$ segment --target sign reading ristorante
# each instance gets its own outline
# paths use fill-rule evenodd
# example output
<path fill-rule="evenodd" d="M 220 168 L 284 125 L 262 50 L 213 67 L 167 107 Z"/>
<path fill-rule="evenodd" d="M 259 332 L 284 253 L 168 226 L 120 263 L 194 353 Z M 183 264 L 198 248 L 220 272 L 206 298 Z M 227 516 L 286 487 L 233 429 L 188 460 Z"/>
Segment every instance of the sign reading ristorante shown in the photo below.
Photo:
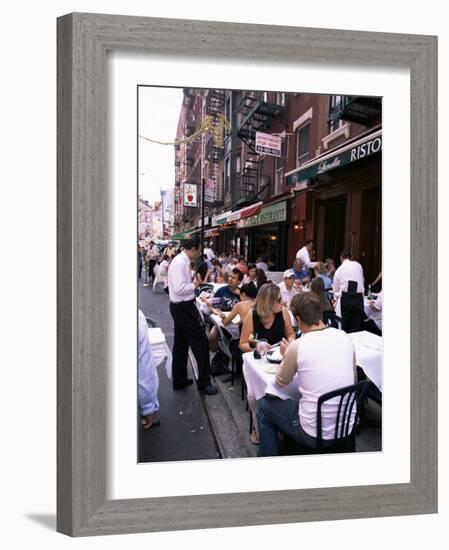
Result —
<path fill-rule="evenodd" d="M 318 176 L 336 168 L 343 166 L 367 157 L 379 152 L 382 150 L 382 136 L 380 132 L 376 132 L 376 134 L 367 138 L 363 141 L 356 142 L 352 147 L 347 147 L 342 152 L 331 155 L 320 162 L 318 158 L 302 168 L 300 168 L 289 174 L 286 174 L 286 181 L 289 186 L 295 185 L 300 182 Z"/>
<path fill-rule="evenodd" d="M 263 208 L 259 213 L 251 217 L 242 219 L 238 222 L 237 227 L 240 228 L 245 228 L 260 225 L 272 223 L 278 223 L 287 220 L 287 205 L 286 200 Z"/>

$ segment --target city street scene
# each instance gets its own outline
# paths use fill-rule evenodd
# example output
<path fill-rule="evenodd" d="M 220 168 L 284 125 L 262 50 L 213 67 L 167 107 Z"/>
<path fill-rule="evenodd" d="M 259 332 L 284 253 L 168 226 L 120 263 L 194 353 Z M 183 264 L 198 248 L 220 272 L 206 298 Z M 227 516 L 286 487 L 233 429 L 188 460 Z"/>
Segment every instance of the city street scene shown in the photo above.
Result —
<path fill-rule="evenodd" d="M 138 462 L 151 462 L 382 451 L 382 98 L 269 91 L 152 87 L 138 86 L 138 196 L 137 277 L 138 303 Z"/>

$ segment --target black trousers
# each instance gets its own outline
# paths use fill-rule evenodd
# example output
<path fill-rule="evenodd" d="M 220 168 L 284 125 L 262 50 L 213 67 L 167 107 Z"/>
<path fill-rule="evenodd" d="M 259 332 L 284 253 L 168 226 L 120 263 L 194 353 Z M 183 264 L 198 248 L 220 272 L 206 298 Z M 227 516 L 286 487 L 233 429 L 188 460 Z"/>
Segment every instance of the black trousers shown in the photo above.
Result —
<path fill-rule="evenodd" d="M 185 382 L 187 378 L 187 372 L 188 350 L 191 347 L 198 366 L 198 386 L 202 388 L 210 384 L 209 344 L 199 312 L 195 304 L 194 299 L 193 301 L 176 303 L 170 302 L 170 312 L 174 321 L 174 334 L 173 357 L 173 384 L 181 384 Z"/>
<path fill-rule="evenodd" d="M 152 282 L 154 279 L 154 268 L 156 264 L 156 260 L 149 260 L 148 263 L 148 275 Z"/>
<path fill-rule="evenodd" d="M 347 333 L 362 331 L 362 322 L 364 315 L 364 310 L 363 293 L 351 293 L 343 292 L 341 299 L 341 306 L 342 328 Z"/>

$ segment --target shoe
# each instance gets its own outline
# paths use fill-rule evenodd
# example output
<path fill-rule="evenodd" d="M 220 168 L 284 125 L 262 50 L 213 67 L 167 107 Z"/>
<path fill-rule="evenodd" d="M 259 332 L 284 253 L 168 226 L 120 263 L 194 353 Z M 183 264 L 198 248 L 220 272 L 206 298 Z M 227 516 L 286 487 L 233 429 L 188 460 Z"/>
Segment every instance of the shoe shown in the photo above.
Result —
<path fill-rule="evenodd" d="M 193 379 L 189 378 L 187 378 L 185 382 L 179 383 L 173 383 L 173 390 L 178 390 L 183 389 L 193 384 Z"/>
<path fill-rule="evenodd" d="M 211 384 L 206 385 L 208 386 L 202 387 L 198 387 L 199 392 L 204 394 L 207 395 L 211 395 L 209 396 L 215 395 L 218 393 L 218 389 L 214 386 Z"/>

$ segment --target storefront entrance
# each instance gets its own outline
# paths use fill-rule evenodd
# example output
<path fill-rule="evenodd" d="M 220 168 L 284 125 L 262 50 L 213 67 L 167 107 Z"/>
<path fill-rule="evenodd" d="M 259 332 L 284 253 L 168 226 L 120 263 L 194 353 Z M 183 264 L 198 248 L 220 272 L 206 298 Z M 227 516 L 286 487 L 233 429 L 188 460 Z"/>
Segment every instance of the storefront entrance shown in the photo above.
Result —
<path fill-rule="evenodd" d="M 340 254 L 344 247 L 345 241 L 346 215 L 346 195 L 342 195 L 318 202 L 318 208 L 317 245 L 318 259 L 323 260 L 329 257 L 335 259 L 338 264 Z"/>
<path fill-rule="evenodd" d="M 377 188 L 367 189 L 362 192 L 361 226 L 360 237 L 360 260 L 363 266 L 367 285 L 375 279 L 381 270 L 382 217 L 381 216 L 381 190 L 378 186 Z"/>
<path fill-rule="evenodd" d="M 278 225 L 269 225 L 251 229 L 249 237 L 250 255 L 251 261 L 256 261 L 257 257 L 265 256 L 270 264 L 274 266 L 272 269 L 276 271 L 284 270 L 289 266 L 286 266 L 286 239 L 287 229 L 286 224 L 280 224 Z"/>

